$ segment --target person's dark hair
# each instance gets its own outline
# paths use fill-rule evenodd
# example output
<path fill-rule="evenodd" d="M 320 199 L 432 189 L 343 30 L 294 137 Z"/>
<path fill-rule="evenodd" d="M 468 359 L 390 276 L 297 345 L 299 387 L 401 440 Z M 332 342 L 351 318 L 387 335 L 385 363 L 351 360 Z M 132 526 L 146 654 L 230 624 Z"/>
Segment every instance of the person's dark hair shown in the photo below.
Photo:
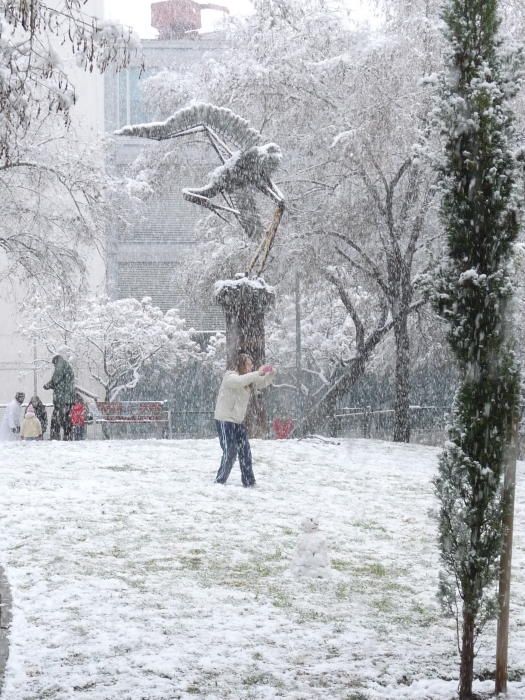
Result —
<path fill-rule="evenodd" d="M 237 357 L 236 365 L 236 369 L 239 373 L 243 370 L 246 365 L 248 361 L 253 363 L 253 361 L 252 357 L 248 353 L 240 352 Z"/>

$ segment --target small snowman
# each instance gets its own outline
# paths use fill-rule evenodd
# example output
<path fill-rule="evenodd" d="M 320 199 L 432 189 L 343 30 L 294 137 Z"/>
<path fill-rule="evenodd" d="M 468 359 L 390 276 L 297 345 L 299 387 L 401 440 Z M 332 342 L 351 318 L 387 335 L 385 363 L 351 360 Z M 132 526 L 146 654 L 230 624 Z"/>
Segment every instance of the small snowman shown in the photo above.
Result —
<path fill-rule="evenodd" d="M 294 554 L 292 558 L 291 567 L 292 572 L 298 576 L 318 577 L 322 578 L 330 575 L 330 564 L 324 536 L 319 531 L 319 521 L 317 517 L 309 516 L 304 519 L 301 523 L 302 534 L 300 534 Z"/>

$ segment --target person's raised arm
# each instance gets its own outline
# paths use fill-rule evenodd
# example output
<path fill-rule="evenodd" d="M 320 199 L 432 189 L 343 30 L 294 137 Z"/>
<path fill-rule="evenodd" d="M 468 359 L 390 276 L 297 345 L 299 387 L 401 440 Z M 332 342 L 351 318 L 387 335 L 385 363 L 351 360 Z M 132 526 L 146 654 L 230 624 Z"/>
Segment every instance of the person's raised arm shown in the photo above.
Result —
<path fill-rule="evenodd" d="M 263 378 L 259 371 L 254 371 L 244 374 L 240 375 L 234 372 L 230 372 L 226 374 L 223 381 L 225 386 L 229 388 L 235 388 L 248 386 L 256 382 L 257 379 L 261 379 Z"/>
<path fill-rule="evenodd" d="M 254 383 L 257 388 L 264 388 L 272 384 L 276 375 L 276 370 L 272 369 L 271 371 L 262 373 L 260 369 L 257 373 L 254 373 L 258 375 Z"/>

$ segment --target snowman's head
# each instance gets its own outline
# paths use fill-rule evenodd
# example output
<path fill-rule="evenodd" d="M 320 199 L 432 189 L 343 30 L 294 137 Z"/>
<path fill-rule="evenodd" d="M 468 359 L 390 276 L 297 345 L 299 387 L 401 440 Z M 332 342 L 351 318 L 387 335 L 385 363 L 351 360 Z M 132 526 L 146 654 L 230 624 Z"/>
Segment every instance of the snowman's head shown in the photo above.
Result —
<path fill-rule="evenodd" d="M 308 516 L 302 520 L 301 524 L 301 528 L 303 532 L 313 532 L 319 528 L 319 518 L 315 516 Z"/>

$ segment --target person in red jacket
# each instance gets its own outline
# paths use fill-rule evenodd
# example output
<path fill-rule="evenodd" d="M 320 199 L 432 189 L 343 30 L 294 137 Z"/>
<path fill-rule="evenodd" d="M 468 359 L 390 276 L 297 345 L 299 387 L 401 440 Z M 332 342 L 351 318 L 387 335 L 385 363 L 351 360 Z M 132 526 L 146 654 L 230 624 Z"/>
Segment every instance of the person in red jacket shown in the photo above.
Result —
<path fill-rule="evenodd" d="M 76 394 L 75 399 L 70 412 L 70 419 L 72 427 L 73 436 L 73 440 L 81 440 L 85 439 L 85 434 L 87 414 L 87 407 L 84 401 L 80 395 Z"/>

